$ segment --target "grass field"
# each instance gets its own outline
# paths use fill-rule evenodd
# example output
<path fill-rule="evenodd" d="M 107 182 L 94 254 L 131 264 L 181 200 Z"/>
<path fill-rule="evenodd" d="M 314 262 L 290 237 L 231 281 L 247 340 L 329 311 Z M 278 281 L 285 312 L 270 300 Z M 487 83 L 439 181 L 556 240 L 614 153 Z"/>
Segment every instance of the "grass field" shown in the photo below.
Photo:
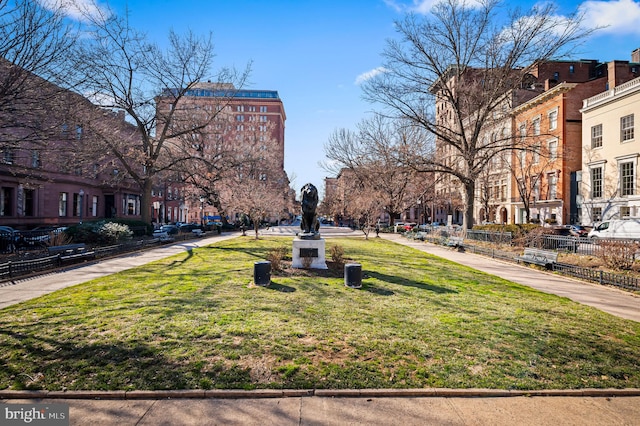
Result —
<path fill-rule="evenodd" d="M 253 262 L 265 259 L 269 251 L 277 247 L 291 248 L 291 238 L 267 238 L 259 240 L 244 236 L 63 290 L 0 311 L 0 389 L 99 390 L 229 388 L 421 388 L 426 387 L 519 389 L 640 388 L 640 324 L 457 265 L 410 248 L 379 239 L 344 238 L 327 240 L 327 252 L 336 243 L 344 248 L 347 259 L 362 263 L 364 285 L 359 291 L 345 287 L 341 271 L 290 270 L 272 274 L 272 284 L 268 288 L 252 286 Z"/>

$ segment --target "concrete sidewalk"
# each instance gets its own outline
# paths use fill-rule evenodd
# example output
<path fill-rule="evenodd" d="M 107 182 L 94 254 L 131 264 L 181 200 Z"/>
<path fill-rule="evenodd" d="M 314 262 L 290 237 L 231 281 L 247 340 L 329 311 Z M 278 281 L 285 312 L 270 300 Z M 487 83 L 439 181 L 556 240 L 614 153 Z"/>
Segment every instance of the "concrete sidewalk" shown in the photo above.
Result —
<path fill-rule="evenodd" d="M 465 252 L 459 251 L 430 243 L 417 240 L 410 240 L 398 234 L 380 234 L 381 237 L 446 259 L 496 276 L 537 289 L 544 292 L 561 296 L 583 304 L 591 306 L 620 317 L 640 322 L 640 297 L 632 293 L 614 288 L 581 281 L 568 277 L 539 270 L 526 266 Z"/>
<path fill-rule="evenodd" d="M 447 396 L 439 397 L 403 396 L 404 391 L 400 390 L 395 395 L 381 396 L 374 393 L 357 397 L 333 396 L 331 391 L 310 396 L 268 397 L 258 398 L 248 395 L 235 398 L 200 398 L 92 399 L 13 399 L 0 401 L 0 420 L 6 408 L 11 409 L 10 404 L 41 403 L 69 405 L 69 425 L 153 425 L 178 425 L 182 426 L 209 425 L 435 425 L 539 426 L 576 425 L 584 426 L 617 425 L 640 425 L 640 396 L 596 397 L 574 396 L 547 396 L 481 397 Z"/>

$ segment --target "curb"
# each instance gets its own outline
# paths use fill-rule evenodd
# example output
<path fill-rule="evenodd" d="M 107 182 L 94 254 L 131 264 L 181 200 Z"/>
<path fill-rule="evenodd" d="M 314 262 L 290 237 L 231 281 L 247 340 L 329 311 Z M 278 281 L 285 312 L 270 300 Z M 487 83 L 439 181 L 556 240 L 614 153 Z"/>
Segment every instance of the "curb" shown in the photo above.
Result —
<path fill-rule="evenodd" d="M 617 397 L 640 396 L 640 389 L 636 388 L 616 389 L 583 389 L 513 390 L 487 389 L 458 389 L 426 388 L 422 389 L 288 389 L 281 390 L 273 389 L 243 390 L 167 390 L 157 391 L 145 390 L 123 391 L 40 391 L 0 390 L 0 400 L 17 399 L 70 399 L 113 400 L 149 400 L 172 399 L 254 399 L 300 397 L 349 398 L 390 398 L 413 397 L 466 398 L 532 397 Z"/>

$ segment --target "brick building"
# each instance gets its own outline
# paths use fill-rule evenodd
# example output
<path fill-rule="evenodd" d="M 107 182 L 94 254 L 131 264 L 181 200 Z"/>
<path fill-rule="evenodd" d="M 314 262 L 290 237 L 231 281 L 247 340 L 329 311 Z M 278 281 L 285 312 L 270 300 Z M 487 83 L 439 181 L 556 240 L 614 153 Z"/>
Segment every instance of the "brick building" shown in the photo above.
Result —
<path fill-rule="evenodd" d="M 201 122 L 206 124 L 203 130 L 198 132 L 196 139 L 200 149 L 198 155 L 213 156 L 222 151 L 227 152 L 233 150 L 241 152 L 248 139 L 259 145 L 259 149 L 265 152 L 264 171 L 257 173 L 256 179 L 276 181 L 280 182 L 284 193 L 289 183 L 284 167 L 285 124 L 286 116 L 283 103 L 276 90 L 261 90 L 235 89 L 232 85 L 206 82 L 196 84 L 187 91 L 177 106 L 182 117 L 188 114 L 199 115 Z M 209 197 L 203 195 L 201 190 L 191 187 L 177 179 L 158 182 L 154 191 L 152 216 L 160 222 L 200 222 L 203 218 L 220 216 L 220 205 L 214 205 Z M 175 89 L 168 89 L 156 99 L 159 118 L 169 112 Z M 236 221 L 241 212 L 227 212 L 230 221 Z"/>
<path fill-rule="evenodd" d="M 30 93 L 28 102 L 4 102 L 5 107 L 0 111 L 2 126 L 0 137 L 0 224 L 20 229 L 29 229 L 42 225 L 73 225 L 83 220 L 94 220 L 113 217 L 140 219 L 140 190 L 131 180 L 124 178 L 115 159 L 91 151 L 96 137 L 88 129 L 99 121 L 101 126 L 107 126 L 127 140 L 136 137 L 136 129 L 124 120 L 124 115 L 101 109 L 80 95 L 60 88 L 22 70 L 16 70 L 14 65 L 3 62 L 0 72 L 23 72 L 25 76 L 24 91 Z"/>

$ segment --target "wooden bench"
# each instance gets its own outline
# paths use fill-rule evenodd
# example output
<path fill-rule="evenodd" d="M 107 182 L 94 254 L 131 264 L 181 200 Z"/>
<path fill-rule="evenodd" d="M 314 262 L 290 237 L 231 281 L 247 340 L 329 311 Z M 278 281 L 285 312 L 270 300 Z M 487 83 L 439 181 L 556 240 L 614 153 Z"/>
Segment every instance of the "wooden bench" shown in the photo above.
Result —
<path fill-rule="evenodd" d="M 462 237 L 450 236 L 445 244 L 449 247 L 457 248 L 459 249 L 464 247 L 464 238 Z"/>
<path fill-rule="evenodd" d="M 95 253 L 87 249 L 86 245 L 83 243 L 76 244 L 72 244 L 57 246 L 51 246 L 47 248 L 49 255 L 58 255 L 61 261 L 69 261 L 78 259 L 87 258 L 93 257 Z"/>
<path fill-rule="evenodd" d="M 525 263 L 530 263 L 539 265 L 549 269 L 553 269 L 553 264 L 557 262 L 558 254 L 557 252 L 532 248 L 525 248 L 522 256 L 515 257 L 519 264 L 520 260 Z"/>

